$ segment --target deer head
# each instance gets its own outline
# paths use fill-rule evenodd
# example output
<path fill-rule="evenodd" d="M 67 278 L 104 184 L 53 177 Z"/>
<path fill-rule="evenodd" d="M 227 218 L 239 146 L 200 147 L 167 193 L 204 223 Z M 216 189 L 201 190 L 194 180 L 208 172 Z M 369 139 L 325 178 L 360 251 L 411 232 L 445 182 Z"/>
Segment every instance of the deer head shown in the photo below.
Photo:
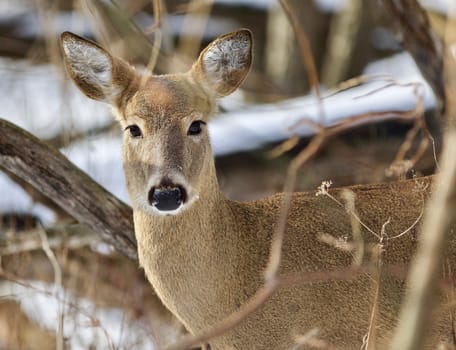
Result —
<path fill-rule="evenodd" d="M 250 68 L 252 57 L 252 36 L 250 30 L 242 29 L 222 36 L 211 43 L 201 54 L 189 72 L 178 74 L 157 76 L 147 72 L 140 73 L 119 58 L 114 57 L 101 47 L 94 43 L 68 32 L 62 34 L 61 39 L 66 67 L 70 76 L 83 93 L 93 99 L 108 103 L 113 107 L 114 113 L 124 130 L 123 143 L 123 161 L 128 190 L 134 208 L 155 215 L 174 215 L 192 205 L 195 201 L 204 200 L 210 182 L 207 176 L 212 176 L 213 158 L 206 125 L 209 119 L 215 113 L 217 99 L 233 92 L 244 80 Z"/>

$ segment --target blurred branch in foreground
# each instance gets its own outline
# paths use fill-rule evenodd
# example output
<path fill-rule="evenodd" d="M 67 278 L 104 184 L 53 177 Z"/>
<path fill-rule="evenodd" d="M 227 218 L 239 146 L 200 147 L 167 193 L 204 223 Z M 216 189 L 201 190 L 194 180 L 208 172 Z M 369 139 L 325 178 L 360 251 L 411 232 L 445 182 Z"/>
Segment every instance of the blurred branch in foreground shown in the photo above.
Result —
<path fill-rule="evenodd" d="M 438 286 L 437 279 L 441 272 L 443 265 L 440 258 L 445 250 L 448 240 L 456 222 L 455 216 L 456 206 L 456 163 L 454 159 L 454 152 L 456 148 L 456 125 L 454 117 L 456 110 L 456 102 L 455 98 L 456 86 L 455 74 L 456 70 L 456 56 L 452 48 L 452 44 L 446 37 L 444 56 L 445 72 L 447 79 L 444 86 L 447 98 L 444 106 L 447 117 L 447 129 L 444 136 L 444 145 L 440 163 L 441 170 L 437 176 L 435 189 L 432 194 L 424 216 L 415 262 L 412 266 L 408 279 L 408 293 L 402 308 L 398 326 L 390 349 L 413 350 L 424 349 L 425 338 L 433 317 L 433 312 L 438 299 Z M 454 17 L 454 11 L 448 18 Z"/>

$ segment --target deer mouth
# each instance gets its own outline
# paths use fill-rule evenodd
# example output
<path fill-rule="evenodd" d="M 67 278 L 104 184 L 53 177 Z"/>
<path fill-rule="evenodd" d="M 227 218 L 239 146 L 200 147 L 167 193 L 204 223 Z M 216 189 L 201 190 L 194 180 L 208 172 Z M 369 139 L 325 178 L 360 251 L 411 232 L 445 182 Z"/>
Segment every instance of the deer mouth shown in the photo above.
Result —
<path fill-rule="evenodd" d="M 180 185 L 175 185 L 167 183 L 163 183 L 158 186 L 152 187 L 148 195 L 148 201 L 150 205 L 159 211 L 165 213 L 174 211 L 178 209 L 186 202 L 187 198 L 187 193 L 184 187 Z"/>

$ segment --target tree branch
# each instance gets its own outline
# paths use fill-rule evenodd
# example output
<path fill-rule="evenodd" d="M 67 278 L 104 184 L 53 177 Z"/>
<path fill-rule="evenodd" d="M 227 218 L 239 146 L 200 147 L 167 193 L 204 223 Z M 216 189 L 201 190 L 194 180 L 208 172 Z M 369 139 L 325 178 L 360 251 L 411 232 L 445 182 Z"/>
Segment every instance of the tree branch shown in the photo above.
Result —
<path fill-rule="evenodd" d="M 70 162 L 67 158 L 58 151 L 24 130 L 7 121 L 0 119 L 0 167 L 6 169 L 27 182 L 40 192 L 50 198 L 70 215 L 81 223 L 85 224 L 100 235 L 104 241 L 112 245 L 120 252 L 133 260 L 137 260 L 136 240 L 134 234 L 131 208 L 100 186 L 81 170 Z"/>

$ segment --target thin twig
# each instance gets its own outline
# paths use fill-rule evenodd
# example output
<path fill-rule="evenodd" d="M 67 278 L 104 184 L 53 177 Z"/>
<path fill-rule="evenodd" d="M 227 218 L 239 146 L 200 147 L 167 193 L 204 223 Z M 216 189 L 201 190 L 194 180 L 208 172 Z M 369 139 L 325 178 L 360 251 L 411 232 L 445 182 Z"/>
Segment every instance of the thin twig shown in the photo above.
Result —
<path fill-rule="evenodd" d="M 377 326 L 376 321 L 378 313 L 379 306 L 380 290 L 381 285 L 382 263 L 382 259 L 383 243 L 381 242 L 376 245 L 376 249 L 374 249 L 375 254 L 375 271 L 372 275 L 375 290 L 374 291 L 374 298 L 370 317 L 368 331 L 366 335 L 363 340 L 363 344 L 360 350 L 375 350 L 376 342 L 376 338 Z M 383 229 L 389 221 L 389 220 L 383 225 L 382 231 L 383 233 Z"/>
<path fill-rule="evenodd" d="M 354 77 L 342 82 L 336 87 L 332 89 L 330 93 L 323 96 L 324 99 L 334 96 L 340 93 L 355 87 L 371 82 L 375 81 L 379 81 L 391 83 L 398 83 L 391 75 L 385 74 L 370 74 L 368 75 L 362 75 Z"/>
<path fill-rule="evenodd" d="M 420 213 L 413 223 L 407 228 L 403 231 L 392 237 L 388 237 L 385 232 L 385 227 L 389 222 L 388 220 L 382 227 L 380 234 L 376 232 L 363 222 L 356 212 L 352 211 L 349 207 L 347 207 L 341 202 L 331 194 L 329 192 L 329 188 L 332 183 L 333 182 L 323 181 L 319 187 L 316 193 L 317 196 L 322 195 L 326 196 L 332 200 L 341 207 L 345 208 L 348 213 L 355 219 L 369 232 L 377 238 L 379 242 L 386 241 L 399 238 L 409 232 L 418 225 L 423 215 L 425 206 L 424 197 L 424 192 L 426 188 L 422 189 L 417 188 L 422 194 L 422 208 Z"/>
<path fill-rule="evenodd" d="M 347 212 L 355 219 L 369 232 L 373 235 L 380 241 L 381 239 L 381 235 L 375 231 L 365 224 L 357 214 L 357 213 L 352 211 L 350 207 L 345 207 L 342 202 L 341 202 L 331 194 L 329 192 L 329 188 L 332 183 L 333 182 L 324 181 L 323 180 L 322 185 L 320 185 L 316 193 L 317 196 L 323 195 L 328 197 L 329 198 L 341 207 L 346 209 Z"/>
<path fill-rule="evenodd" d="M 361 226 L 359 221 L 355 219 L 353 215 L 350 215 L 350 220 L 352 231 L 354 251 L 353 258 L 353 264 L 356 266 L 361 266 L 364 256 L 364 241 L 361 232 Z M 354 192 L 350 190 L 346 189 L 342 191 L 341 196 L 345 203 L 345 207 L 347 211 L 355 213 L 358 217 L 356 210 L 355 202 L 356 196 Z"/>
<path fill-rule="evenodd" d="M 394 236 L 386 238 L 387 241 L 399 238 L 410 232 L 412 229 L 416 227 L 421 220 L 423 216 L 425 209 L 425 204 L 424 195 L 423 193 L 422 201 L 422 205 L 421 210 L 419 215 L 416 219 L 407 229 L 400 233 Z"/>
<path fill-rule="evenodd" d="M 294 273 L 287 274 L 280 277 L 280 287 L 285 288 L 327 281 L 350 280 L 366 274 L 371 274 L 376 271 L 376 267 L 367 265 L 365 266 L 357 266 L 352 265 L 334 270 L 320 271 L 313 271 Z M 406 269 L 401 265 L 390 265 L 385 267 L 385 271 L 397 277 L 402 277 L 406 275 Z"/>
<path fill-rule="evenodd" d="M 163 35 L 161 25 L 162 25 L 163 7 L 162 0 L 152 0 L 153 8 L 153 12 L 155 21 L 153 25 L 145 30 L 145 33 L 148 34 L 154 33 L 154 42 L 151 48 L 150 58 L 147 65 L 147 70 L 152 73 L 156 66 L 159 56 L 162 43 L 162 37 Z M 143 77 L 145 78 L 148 76 L 146 75 Z"/>
<path fill-rule="evenodd" d="M 59 292 L 63 290 L 62 275 L 62 271 L 56 257 L 54 253 L 51 249 L 48 242 L 46 233 L 43 227 L 39 228 L 38 233 L 41 239 L 42 244 L 42 248 L 49 260 L 52 266 L 54 273 L 54 294 L 57 300 L 59 301 Z M 56 333 L 56 350 L 64 350 L 63 331 L 63 327 L 64 311 L 61 303 L 62 302 L 58 302 L 58 319 Z"/>

